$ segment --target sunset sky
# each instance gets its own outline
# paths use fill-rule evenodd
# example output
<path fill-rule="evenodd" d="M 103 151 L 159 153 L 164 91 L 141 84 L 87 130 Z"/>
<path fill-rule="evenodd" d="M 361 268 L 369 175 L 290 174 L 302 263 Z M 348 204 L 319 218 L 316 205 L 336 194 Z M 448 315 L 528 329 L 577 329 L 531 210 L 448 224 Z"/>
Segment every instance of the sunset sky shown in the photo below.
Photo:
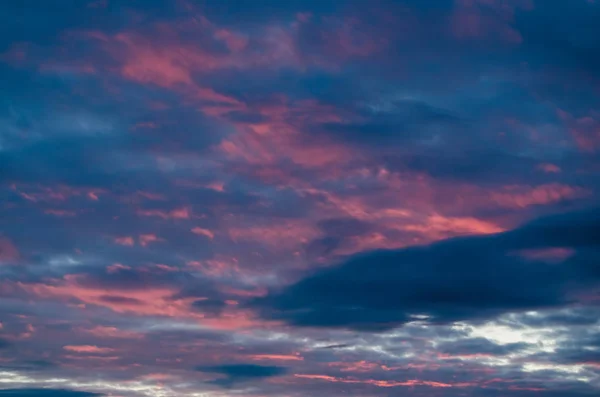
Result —
<path fill-rule="evenodd" d="M 600 0 L 7 0 L 0 2 L 0 397 L 583 397 L 600 394 Z"/>

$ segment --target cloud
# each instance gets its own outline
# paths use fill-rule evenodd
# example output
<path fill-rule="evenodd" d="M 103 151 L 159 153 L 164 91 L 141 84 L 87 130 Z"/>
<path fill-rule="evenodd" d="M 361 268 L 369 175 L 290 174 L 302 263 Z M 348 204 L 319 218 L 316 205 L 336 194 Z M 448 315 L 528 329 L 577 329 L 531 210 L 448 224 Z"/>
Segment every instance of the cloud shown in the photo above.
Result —
<path fill-rule="evenodd" d="M 109 348 L 104 348 L 96 346 L 84 345 L 69 345 L 62 348 L 66 350 L 77 353 L 81 353 L 100 354 L 109 353 L 113 351 L 113 349 Z"/>
<path fill-rule="evenodd" d="M 597 249 L 600 244 L 598 225 L 599 211 L 566 214 L 540 219 L 508 232 L 487 236 L 450 239 L 427 246 L 385 251 L 361 253 L 332 268 L 320 271 L 254 302 L 263 309 L 263 317 L 283 320 L 293 325 L 319 327 L 338 327 L 362 330 L 385 330 L 413 321 L 424 315 L 428 322 L 439 323 L 487 318 L 507 312 L 531 310 L 560 306 L 574 300 L 569 294 L 576 285 L 579 289 L 597 285 L 600 274 L 592 263 L 597 256 L 576 255 L 561 265 L 550 267 L 544 262 L 532 261 L 528 262 L 510 254 L 513 250 L 553 247 L 559 244 L 577 249 Z"/>
<path fill-rule="evenodd" d="M 359 120 L 352 122 L 325 123 L 322 128 L 327 132 L 353 143 L 381 147 L 385 147 L 391 144 L 398 145 L 408 143 L 426 145 L 434 142 L 436 138 L 441 132 L 439 127 L 443 127 L 458 130 L 464 122 L 450 111 L 437 108 L 426 103 L 412 100 L 393 100 L 380 103 L 375 103 L 358 110 Z"/>
<path fill-rule="evenodd" d="M 280 376 L 286 373 L 286 368 L 275 366 L 267 366 L 251 364 L 229 364 L 227 365 L 200 367 L 196 367 L 196 370 L 202 372 L 220 374 L 226 377 L 223 379 L 214 380 L 214 383 L 227 387 L 237 382 L 256 380 L 260 380 L 273 377 Z"/>
<path fill-rule="evenodd" d="M 89 388 L 105 395 L 136 396 L 219 394 L 270 397 L 373 396 L 575 397 L 598 395 L 599 262 L 597 197 L 600 192 L 599 121 L 600 1 L 490 0 L 360 0 L 80 1 L 67 8 L 47 1 L 23 0 L 0 4 L 0 231 L 0 368 L 5 386 L 33 396 L 59 392 L 44 387 Z"/>
<path fill-rule="evenodd" d="M 26 388 L 21 389 L 6 389 L 0 390 L 0 396 L 9 397 L 91 397 L 102 396 L 103 394 L 87 392 L 78 391 L 66 389 L 44 389 Z"/>

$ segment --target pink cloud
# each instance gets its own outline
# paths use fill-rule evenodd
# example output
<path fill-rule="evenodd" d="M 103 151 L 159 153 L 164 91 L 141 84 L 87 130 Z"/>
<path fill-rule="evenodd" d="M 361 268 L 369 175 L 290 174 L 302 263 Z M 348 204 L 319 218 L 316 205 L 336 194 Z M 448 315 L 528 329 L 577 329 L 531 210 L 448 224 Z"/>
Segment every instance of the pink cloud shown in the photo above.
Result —
<path fill-rule="evenodd" d="M 213 232 L 207 229 L 206 229 L 199 227 L 195 227 L 190 231 L 194 234 L 204 236 L 212 240 L 215 236 Z"/>
<path fill-rule="evenodd" d="M 333 169 L 355 160 L 360 157 L 360 153 L 346 146 L 323 137 L 311 140 L 307 140 L 305 135 L 311 123 L 317 122 L 340 121 L 340 116 L 333 107 L 321 104 L 315 101 L 293 101 L 284 96 L 277 96 L 272 98 L 268 104 L 264 104 L 253 110 L 264 117 L 265 121 L 250 123 L 234 122 L 237 133 L 222 141 L 218 148 L 220 152 L 230 159 L 247 163 L 275 175 L 278 171 L 277 165 L 285 161 L 291 161 L 297 166 L 309 169 L 321 169 L 325 172 L 331 172 L 326 168 Z"/>
<path fill-rule="evenodd" d="M 108 273 L 113 273 L 117 272 L 121 270 L 129 270 L 132 268 L 129 266 L 123 265 L 119 263 L 116 263 L 106 267 L 106 269 Z"/>
<path fill-rule="evenodd" d="M 192 61 L 197 62 L 202 60 L 202 55 L 182 49 L 172 48 L 158 49 L 153 47 L 150 43 L 140 37 L 129 34 L 122 33 L 114 37 L 116 41 L 124 46 L 126 55 L 125 61 L 121 69 L 121 73 L 125 78 L 144 83 L 151 83 L 166 87 L 171 87 L 177 84 L 192 84 L 191 72 L 189 65 Z M 214 63 L 204 59 L 206 68 Z"/>
<path fill-rule="evenodd" d="M 26 331 L 22 333 L 19 337 L 25 339 L 32 337 L 33 335 L 36 331 L 35 327 L 31 324 L 27 324 L 26 329 Z"/>
<path fill-rule="evenodd" d="M 206 185 L 207 188 L 220 192 L 224 192 L 225 190 L 225 184 L 222 182 L 221 182 L 215 181 L 217 182 L 213 182 Z"/>
<path fill-rule="evenodd" d="M 17 283 L 16 286 L 29 293 L 42 298 L 51 298 L 61 301 L 68 301 L 74 298 L 86 304 L 108 308 L 117 313 L 125 313 L 142 316 L 192 317 L 197 317 L 188 309 L 193 299 L 183 300 L 173 300 L 172 296 L 176 294 L 178 290 L 167 288 L 158 288 L 139 290 L 119 290 L 117 295 L 111 290 L 80 285 L 76 276 L 66 276 L 63 280 L 57 281 L 55 285 L 48 285 L 40 283 Z M 107 297 L 116 297 L 119 299 L 107 299 Z"/>
<path fill-rule="evenodd" d="M 176 267 L 163 264 L 156 264 L 155 267 L 156 268 L 166 272 L 175 272 L 179 271 L 179 268 Z"/>
<path fill-rule="evenodd" d="M 153 374 L 149 374 L 141 376 L 140 378 L 146 380 L 162 381 L 176 378 L 177 376 L 171 374 L 155 373 L 151 373 Z"/>
<path fill-rule="evenodd" d="M 160 40 L 134 32 L 122 32 L 113 36 L 101 35 L 87 35 L 91 38 L 96 40 L 106 52 L 120 64 L 118 72 L 123 78 L 143 84 L 150 84 L 174 90 L 179 92 L 189 99 L 213 104 L 210 108 L 206 108 L 207 112 L 218 114 L 242 107 L 241 103 L 235 99 L 217 92 L 211 88 L 199 85 L 192 77 L 197 74 L 204 74 L 225 68 L 236 67 L 239 62 L 232 57 L 210 52 L 196 42 L 187 41 L 181 38 L 190 33 L 185 30 L 194 29 L 194 33 L 199 37 L 206 36 L 208 30 L 213 29 L 207 25 L 195 27 L 193 23 L 175 24 L 162 23 L 156 25 L 154 33 Z M 226 34 L 224 30 L 220 30 L 215 35 L 217 39 L 226 41 L 227 45 L 237 51 L 242 49 L 242 40 L 234 33 Z"/>
<path fill-rule="evenodd" d="M 375 178 L 378 188 L 374 194 L 370 189 L 349 195 L 341 195 L 318 189 L 300 189 L 301 194 L 319 197 L 320 208 L 317 214 L 318 218 L 337 217 L 345 218 L 349 217 L 360 220 L 372 225 L 373 231 L 348 239 L 334 253 L 347 255 L 360 251 L 383 248 L 398 248 L 414 244 L 422 244 L 449 237 L 472 234 L 488 234 L 504 231 L 505 227 L 493 221 L 469 216 L 446 216 L 444 210 L 454 210 L 453 204 L 442 206 L 433 199 L 438 195 L 444 195 L 442 187 L 431 181 L 419 180 L 410 175 L 395 175 L 388 173 L 381 173 L 374 175 L 368 174 L 364 176 L 370 179 Z M 403 197 L 402 202 L 398 203 L 397 197 Z M 458 189 L 459 195 L 463 189 Z"/>
<path fill-rule="evenodd" d="M 63 349 L 69 351 L 77 353 L 103 354 L 112 352 L 115 350 L 111 348 L 103 348 L 91 345 L 68 345 L 63 347 Z"/>
<path fill-rule="evenodd" d="M 425 217 L 425 222 L 421 224 L 409 225 L 403 228 L 406 230 L 418 231 L 423 233 L 433 240 L 436 240 L 463 234 L 491 234 L 504 231 L 504 228 L 490 222 L 471 217 L 449 217 L 438 214 L 433 214 Z"/>
<path fill-rule="evenodd" d="M 118 64 L 118 68 L 106 67 L 109 72 L 117 71 L 123 78 L 143 84 L 150 84 L 178 91 L 187 98 L 205 102 L 212 102 L 212 106 L 203 104 L 200 108 L 207 113 L 217 116 L 234 109 L 244 109 L 246 105 L 238 100 L 200 84 L 195 77 L 226 69 L 239 70 L 290 67 L 303 70 L 309 65 L 328 67 L 335 66 L 345 59 L 355 57 L 365 57 L 383 49 L 387 43 L 381 32 L 364 24 L 359 18 L 327 18 L 315 27 L 305 25 L 311 21 L 302 17 L 289 24 L 272 24 L 246 33 L 217 25 L 193 9 L 188 12 L 189 17 L 172 22 L 159 22 L 144 32 L 129 30 L 110 35 L 99 32 L 81 32 L 71 39 L 92 39 Z M 319 54 L 303 53 L 298 44 L 307 32 L 319 28 L 324 48 Z M 228 51 L 216 51 L 206 42 L 222 43 Z M 189 40 L 190 36 L 198 39 Z"/>
<path fill-rule="evenodd" d="M 221 330 L 236 330 L 252 328 L 259 328 L 279 324 L 257 320 L 253 312 L 245 309 L 241 309 L 236 305 L 228 305 L 218 317 L 205 315 L 192 307 L 192 303 L 198 300 L 198 297 L 174 299 L 179 289 L 165 287 L 147 288 L 142 290 L 132 289 L 115 290 L 107 288 L 97 287 L 80 284 L 81 277 L 77 275 L 68 275 L 59 280 L 52 280 L 52 284 L 36 283 L 5 283 L 1 285 L 4 289 L 9 289 L 13 291 L 20 290 L 39 298 L 56 300 L 68 303 L 75 299 L 84 304 L 79 306 L 80 310 L 90 310 L 94 307 L 101 307 L 109 309 L 116 313 L 138 316 L 157 316 L 170 317 L 196 321 L 204 326 Z M 139 338 L 139 336 L 127 333 L 123 334 L 110 328 L 105 327 L 93 329 L 87 332 L 105 337 Z M 95 349 L 86 347 L 71 347 L 70 351 L 93 353 Z"/>
<path fill-rule="evenodd" d="M 201 322 L 204 325 L 217 330 L 240 330 L 256 328 L 264 328 L 272 326 L 281 326 L 283 322 L 258 320 L 254 314 L 254 313 L 248 310 L 233 309 L 227 309 L 217 317 L 212 317 L 212 316 L 203 318 Z M 228 308 L 231 308 L 235 306 L 228 306 Z"/>
<path fill-rule="evenodd" d="M 304 361 L 303 357 L 298 353 L 286 355 L 282 354 L 260 354 L 252 355 L 248 357 L 252 360 L 259 361 L 265 360 L 270 361 Z"/>
<path fill-rule="evenodd" d="M 93 335 L 97 337 L 106 338 L 113 338 L 136 339 L 140 338 L 144 335 L 134 331 L 130 331 L 124 330 L 114 327 L 101 326 L 97 326 L 90 329 L 86 329 L 85 332 Z"/>
<path fill-rule="evenodd" d="M 189 219 L 191 215 L 190 208 L 182 208 L 174 209 L 170 211 L 156 210 L 138 210 L 137 213 L 138 215 L 148 217 L 158 217 L 166 220 L 169 219 L 176 220 L 185 219 Z"/>
<path fill-rule="evenodd" d="M 145 247 L 149 245 L 151 243 L 163 241 L 165 240 L 153 234 L 144 234 L 139 236 L 139 242 L 141 246 Z"/>
<path fill-rule="evenodd" d="M 203 100 L 221 102 L 236 107 L 242 106 L 237 100 L 219 93 L 209 88 L 198 85 L 192 77 L 197 74 L 204 74 L 223 69 L 242 69 L 262 66 L 271 67 L 275 64 L 293 64 L 295 50 L 281 52 L 282 39 L 291 33 L 285 30 L 276 40 L 268 40 L 274 30 L 266 29 L 255 38 L 251 38 L 244 34 L 217 26 L 201 15 L 194 15 L 186 20 L 181 20 L 176 23 L 164 23 L 156 24 L 151 35 L 144 35 L 130 31 L 125 31 L 112 36 L 101 35 L 89 36 L 98 39 L 106 51 L 121 64 L 119 71 L 124 78 L 146 84 L 154 84 L 162 87 L 175 89 Z M 225 45 L 229 49 L 228 53 L 216 52 L 200 44 L 202 40 L 190 41 L 186 37 L 210 38 Z M 261 47 L 261 52 L 248 49 L 250 41 Z"/>
<path fill-rule="evenodd" d="M 503 207 L 516 208 L 524 208 L 534 205 L 544 205 L 559 202 L 568 199 L 575 199 L 587 197 L 590 193 L 586 189 L 566 185 L 556 184 L 547 184 L 534 187 L 524 186 L 507 186 L 501 191 L 491 193 L 491 198 L 494 202 Z"/>

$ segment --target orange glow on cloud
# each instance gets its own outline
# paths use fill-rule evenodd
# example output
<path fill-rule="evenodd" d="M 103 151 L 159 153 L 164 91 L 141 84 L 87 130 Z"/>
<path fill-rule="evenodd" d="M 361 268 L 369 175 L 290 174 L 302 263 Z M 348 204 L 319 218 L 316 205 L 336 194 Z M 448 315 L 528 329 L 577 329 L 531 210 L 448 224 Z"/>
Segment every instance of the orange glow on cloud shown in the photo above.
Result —
<path fill-rule="evenodd" d="M 303 357 L 298 354 L 288 355 L 266 354 L 256 354 L 258 355 L 253 355 L 249 357 L 250 359 L 259 361 L 263 360 L 282 361 L 300 361 L 304 360 Z"/>
<path fill-rule="evenodd" d="M 382 380 L 377 380 L 371 379 L 361 380 L 350 378 L 342 378 L 326 375 L 304 374 L 295 374 L 294 376 L 298 378 L 320 380 L 331 382 L 355 384 L 368 384 L 379 387 L 403 387 L 426 386 L 437 388 L 469 387 L 474 386 L 474 384 L 465 382 L 459 383 L 446 383 L 429 381 L 415 380 L 400 381 Z"/>
<path fill-rule="evenodd" d="M 504 231 L 504 229 L 490 222 L 483 221 L 472 217 L 446 217 L 438 214 L 434 214 L 427 217 L 423 225 L 408 225 L 404 230 L 418 231 L 422 232 L 426 235 L 435 239 L 439 239 L 462 234 L 491 234 Z"/>
<path fill-rule="evenodd" d="M 63 347 L 63 349 L 69 351 L 79 353 L 83 353 L 100 354 L 109 353 L 115 350 L 111 348 L 103 348 L 91 345 L 68 345 Z"/>

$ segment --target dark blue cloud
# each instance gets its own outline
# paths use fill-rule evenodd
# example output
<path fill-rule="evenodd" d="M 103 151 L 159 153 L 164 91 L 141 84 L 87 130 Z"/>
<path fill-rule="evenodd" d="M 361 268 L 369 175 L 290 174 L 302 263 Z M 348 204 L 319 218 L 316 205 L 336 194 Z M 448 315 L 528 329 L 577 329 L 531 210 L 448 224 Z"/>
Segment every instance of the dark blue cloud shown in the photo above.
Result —
<path fill-rule="evenodd" d="M 246 378 L 260 378 L 276 376 L 283 374 L 286 371 L 282 367 L 247 364 L 231 364 L 227 365 L 208 367 L 197 367 L 196 369 L 201 372 L 220 373 L 231 377 Z"/>
<path fill-rule="evenodd" d="M 586 211 L 543 218 L 509 232 L 491 236 L 456 238 L 422 247 L 415 247 L 392 251 L 378 251 L 356 255 L 340 265 L 319 272 L 255 302 L 263 308 L 263 317 L 284 320 L 294 325 L 321 327 L 339 327 L 366 330 L 388 329 L 415 320 L 415 315 L 429 316 L 429 322 L 437 323 L 488 318 L 505 312 L 540 309 L 567 304 L 571 299 L 568 294 L 575 287 L 582 288 L 597 285 L 600 277 L 597 264 L 600 230 L 599 211 Z M 518 251 L 558 247 L 571 247 L 583 251 L 561 265 L 552 267 L 546 263 L 526 260 L 518 256 Z"/>
<path fill-rule="evenodd" d="M 203 372 L 224 375 L 225 379 L 220 379 L 213 381 L 213 383 L 226 387 L 232 386 L 234 383 L 243 381 L 260 380 L 283 375 L 287 372 L 284 367 L 250 364 L 227 364 L 229 365 L 211 366 L 204 366 L 196 367 L 196 370 Z"/>

